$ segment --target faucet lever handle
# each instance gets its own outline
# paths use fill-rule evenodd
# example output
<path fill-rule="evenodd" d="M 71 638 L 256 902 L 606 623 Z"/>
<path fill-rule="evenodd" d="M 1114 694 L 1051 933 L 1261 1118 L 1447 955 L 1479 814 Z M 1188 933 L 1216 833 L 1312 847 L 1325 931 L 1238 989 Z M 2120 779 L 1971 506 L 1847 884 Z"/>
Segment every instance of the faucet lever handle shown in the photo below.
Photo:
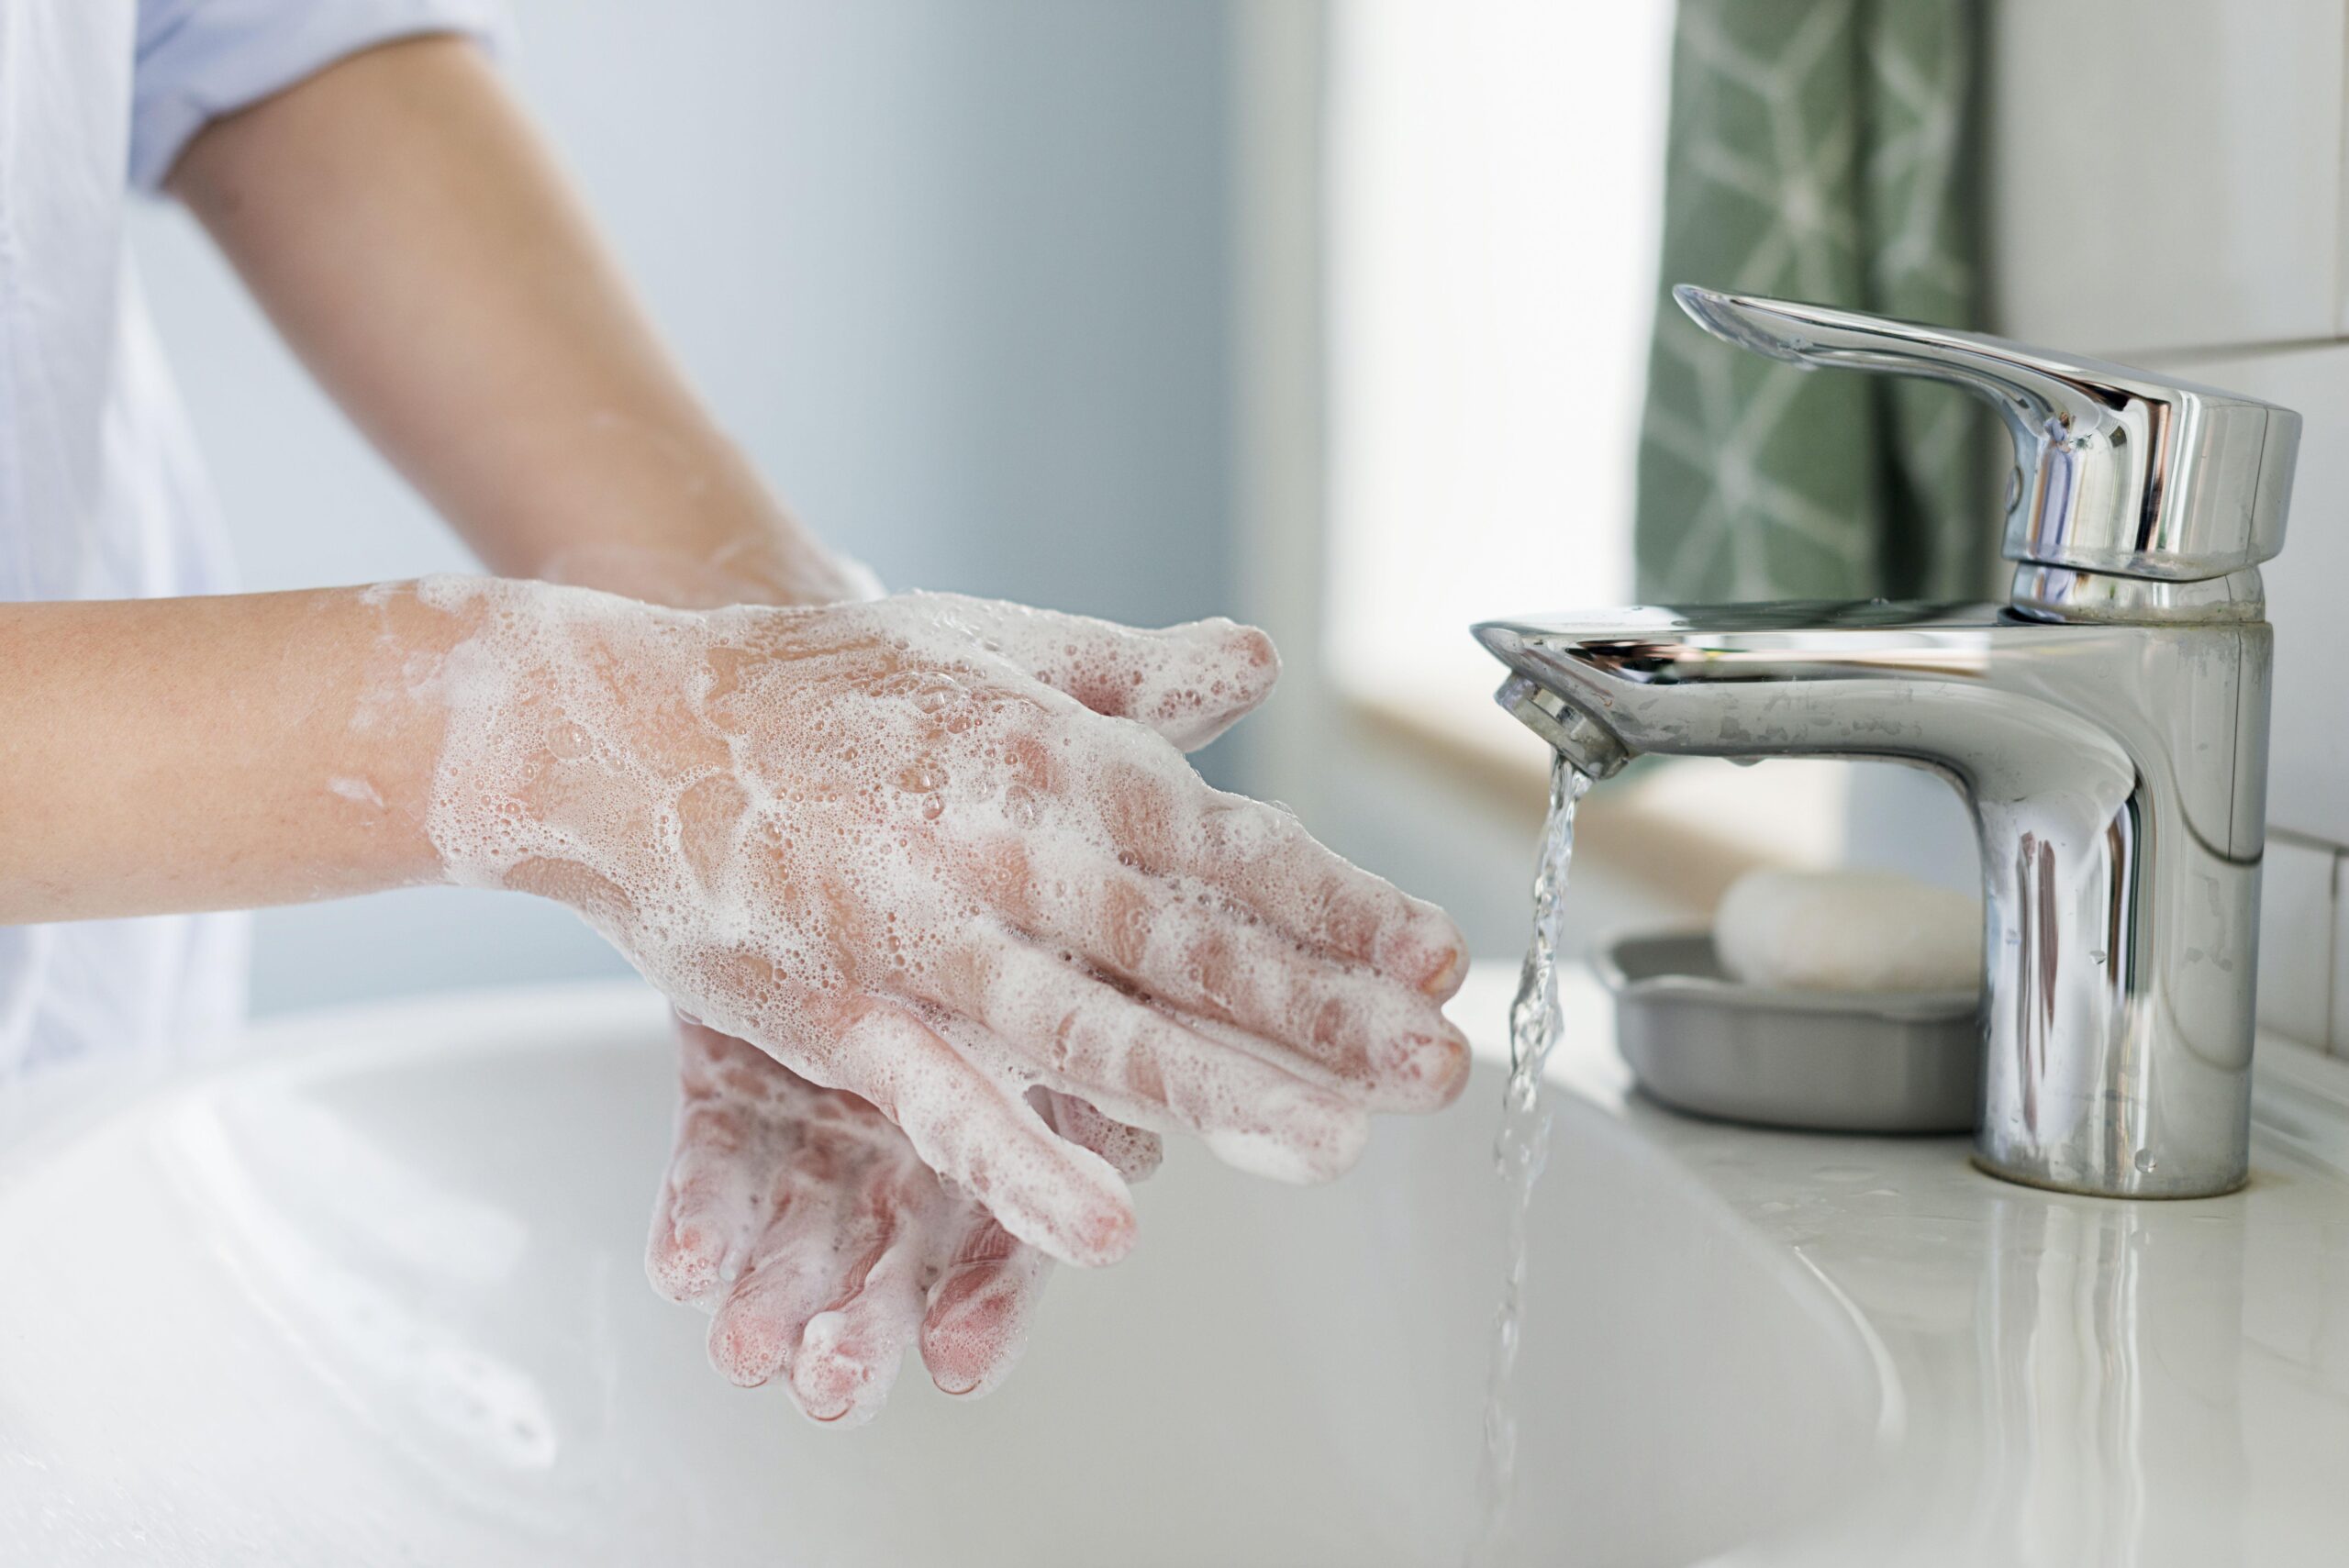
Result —
<path fill-rule="evenodd" d="M 2003 552 L 2011 560 L 2074 570 L 2169 582 L 2221 577 L 2271 559 L 2281 548 L 2301 421 L 2298 413 L 2264 402 L 2098 361 L 2033 349 L 1996 338 L 1813 305 L 1728 294 L 1681 284 L 1674 297 L 1700 327 L 1727 341 L 1805 368 L 1841 367 L 1916 376 L 1965 386 L 1998 406 L 2014 443 Z"/>

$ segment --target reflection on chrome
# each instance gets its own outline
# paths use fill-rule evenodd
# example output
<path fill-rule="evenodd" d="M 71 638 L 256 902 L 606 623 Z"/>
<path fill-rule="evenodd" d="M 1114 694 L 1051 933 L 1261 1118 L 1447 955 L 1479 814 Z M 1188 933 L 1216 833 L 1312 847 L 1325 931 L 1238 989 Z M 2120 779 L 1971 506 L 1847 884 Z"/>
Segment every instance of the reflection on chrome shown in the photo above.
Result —
<path fill-rule="evenodd" d="M 2203 1352 L 2240 1342 L 2244 1229 L 2233 1224 L 2156 1231 L 2142 1207 L 2021 1198 L 2004 1201 L 1991 1217 L 1989 1296 L 1980 1324 L 1980 1368 L 1999 1452 L 1982 1456 L 1986 1473 L 1999 1477 L 2003 1494 L 1992 1506 L 2015 1561 L 2084 1563 L 2234 1560 L 2240 1549 L 2246 1463 L 2240 1395 L 2232 1379 L 2197 1380 L 2177 1375 Z M 2197 1478 L 2191 1496 L 2155 1479 L 2178 1473 Z"/>

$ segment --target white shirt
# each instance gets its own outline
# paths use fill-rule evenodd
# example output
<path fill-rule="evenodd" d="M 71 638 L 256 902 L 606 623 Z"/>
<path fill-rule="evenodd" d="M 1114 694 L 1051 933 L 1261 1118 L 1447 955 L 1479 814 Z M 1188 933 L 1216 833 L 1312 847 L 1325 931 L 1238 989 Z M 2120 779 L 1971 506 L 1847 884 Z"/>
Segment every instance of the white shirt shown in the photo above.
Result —
<path fill-rule="evenodd" d="M 0 601 L 173 595 L 223 591 L 232 584 L 225 537 L 126 254 L 122 209 L 132 190 L 153 191 L 188 139 L 211 118 L 257 101 L 368 45 L 426 31 L 495 32 L 495 0 L 0 0 Z M 246 948 L 244 917 L 216 915 L 0 928 L 0 1140 L 57 1096 L 43 1086 L 90 1076 L 69 1069 L 107 1062 L 158 1073 L 231 1035 L 242 1016 Z"/>

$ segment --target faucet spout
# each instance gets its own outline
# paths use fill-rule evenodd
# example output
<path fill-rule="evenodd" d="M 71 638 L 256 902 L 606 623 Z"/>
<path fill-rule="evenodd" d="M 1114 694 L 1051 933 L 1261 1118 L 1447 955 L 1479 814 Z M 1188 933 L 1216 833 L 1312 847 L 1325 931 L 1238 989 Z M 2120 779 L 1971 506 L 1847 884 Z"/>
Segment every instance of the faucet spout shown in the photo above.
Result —
<path fill-rule="evenodd" d="M 2198 1196 L 2232 1190 L 2245 1177 L 2271 631 L 2261 619 L 2201 614 L 2162 624 L 2049 620 L 1999 605 L 1936 606 L 1879 602 L 1623 610 L 1479 625 L 1475 634 L 1511 672 L 1500 700 L 1570 760 L 1609 773 L 1633 754 L 1884 759 L 1932 769 L 1960 791 L 1977 827 L 1985 895 L 1984 1073 L 1976 1161 L 1996 1174 L 2033 1184 L 2115 1196 Z"/>

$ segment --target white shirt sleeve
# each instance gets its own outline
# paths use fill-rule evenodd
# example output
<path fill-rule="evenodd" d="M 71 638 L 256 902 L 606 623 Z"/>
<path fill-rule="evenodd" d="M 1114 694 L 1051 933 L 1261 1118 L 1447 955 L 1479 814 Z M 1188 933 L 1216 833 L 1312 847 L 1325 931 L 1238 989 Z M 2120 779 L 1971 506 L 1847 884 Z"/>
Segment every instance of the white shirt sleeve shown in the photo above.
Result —
<path fill-rule="evenodd" d="M 134 188 L 150 193 L 159 186 L 187 141 L 207 122 L 279 92 L 351 53 L 395 39 L 440 32 L 463 32 L 500 48 L 510 42 L 511 26 L 502 0 L 139 0 L 128 178 Z"/>

